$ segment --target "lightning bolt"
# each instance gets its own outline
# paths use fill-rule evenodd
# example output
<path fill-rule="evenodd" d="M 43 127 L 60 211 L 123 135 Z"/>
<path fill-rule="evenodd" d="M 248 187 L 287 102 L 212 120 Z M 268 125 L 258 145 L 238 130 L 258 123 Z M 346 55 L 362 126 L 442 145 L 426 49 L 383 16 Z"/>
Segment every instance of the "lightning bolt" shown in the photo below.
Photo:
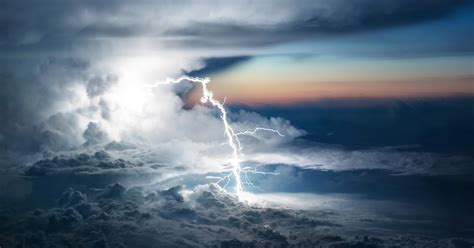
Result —
<path fill-rule="evenodd" d="M 210 78 L 206 77 L 204 78 L 192 77 L 184 75 L 176 79 L 167 78 L 166 81 L 158 82 L 146 86 L 154 89 L 160 85 L 173 84 L 177 84 L 183 81 L 187 81 L 201 84 L 202 88 L 202 95 L 200 99 L 201 103 L 210 103 L 220 111 L 220 118 L 222 121 L 227 139 L 227 145 L 229 145 L 232 150 L 232 159 L 231 161 L 232 169 L 231 173 L 223 177 L 219 177 L 217 183 L 225 182 L 224 187 L 225 189 L 233 176 L 236 183 L 235 188 L 235 192 L 239 200 L 242 200 L 244 196 L 244 191 L 243 184 L 250 186 L 255 187 L 248 177 L 248 173 L 263 174 L 276 174 L 274 173 L 262 172 L 258 171 L 254 168 L 241 168 L 241 161 L 240 157 L 243 156 L 242 151 L 243 147 L 238 137 L 242 135 L 254 135 L 259 131 L 267 131 L 275 133 L 282 137 L 285 136 L 277 130 L 262 127 L 258 127 L 251 131 L 235 132 L 227 120 L 227 112 L 224 107 L 225 99 L 224 100 L 224 104 L 214 98 L 213 92 L 209 90 L 207 86 L 210 82 Z M 244 176 L 242 181 L 241 173 Z"/>

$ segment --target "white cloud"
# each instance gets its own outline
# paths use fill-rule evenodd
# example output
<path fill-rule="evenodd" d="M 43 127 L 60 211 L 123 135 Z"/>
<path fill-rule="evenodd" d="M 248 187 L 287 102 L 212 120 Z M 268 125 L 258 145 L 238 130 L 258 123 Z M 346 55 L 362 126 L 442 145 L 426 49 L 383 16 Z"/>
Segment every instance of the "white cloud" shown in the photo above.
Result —
<path fill-rule="evenodd" d="M 63 4 L 31 3 L 12 1 L 4 4 L 17 12 L 0 11 L 8 23 L 5 32 L 7 39 L 0 44 L 2 64 L 2 90 L 0 94 L 2 121 L 0 125 L 0 142 L 3 154 L 32 153 L 50 151 L 65 151 L 86 149 L 82 144 L 118 142 L 139 146 L 129 153 L 149 162 L 153 159 L 157 162 L 184 167 L 194 171 L 210 171 L 223 169 L 230 156 L 229 148 L 220 144 L 224 141 L 222 125 L 215 111 L 202 106 L 184 111 L 182 101 L 175 91 L 174 86 L 164 86 L 150 90 L 142 86 L 203 67 L 202 58 L 215 56 L 250 55 L 258 53 L 262 46 L 310 36 L 314 33 L 336 33 L 374 27 L 372 22 L 366 27 L 358 26 L 366 18 L 377 19 L 376 11 L 367 12 L 365 6 L 391 11 L 391 19 L 387 24 L 394 23 L 408 11 L 425 13 L 425 5 L 393 2 L 385 4 L 376 4 L 362 0 L 356 3 L 339 1 L 328 3 L 310 0 L 297 5 L 290 1 L 280 1 L 269 3 L 265 1 L 245 1 L 232 3 L 228 1 L 212 1 L 196 2 L 188 1 L 151 3 L 147 1 L 127 2 L 120 1 L 104 2 L 88 1 Z M 287 144 L 305 133 L 281 118 L 266 118 L 254 113 L 240 112 L 231 114 L 233 128 L 237 131 L 263 126 L 283 131 L 283 137 L 267 133 L 242 138 L 247 159 L 262 162 L 296 163 L 305 166 L 317 163 L 325 164 L 326 168 L 350 168 L 353 161 L 371 161 L 374 152 L 349 153 L 336 150 L 323 151 L 307 149 L 303 152 L 287 148 Z M 445 14 L 462 3 L 443 1 L 437 7 Z M 94 123 L 102 132 L 86 131 L 90 123 Z M 374 166 L 375 163 L 355 162 L 355 167 Z M 344 162 L 335 162 L 340 155 Z M 376 153 L 375 157 L 389 156 Z M 23 8 L 25 4 L 34 6 Z"/>
<path fill-rule="evenodd" d="M 332 146 L 319 144 L 308 147 L 288 147 L 278 148 L 271 151 L 253 153 L 247 155 L 247 159 L 258 164 L 287 164 L 297 166 L 304 168 L 310 168 L 322 170 L 332 170 L 336 171 L 366 169 L 382 169 L 401 174 L 428 174 L 432 175 L 447 174 L 472 174 L 472 158 L 464 156 L 436 154 L 428 152 L 408 151 L 401 151 L 396 147 L 382 148 L 378 148 L 363 150 L 347 150 Z"/>

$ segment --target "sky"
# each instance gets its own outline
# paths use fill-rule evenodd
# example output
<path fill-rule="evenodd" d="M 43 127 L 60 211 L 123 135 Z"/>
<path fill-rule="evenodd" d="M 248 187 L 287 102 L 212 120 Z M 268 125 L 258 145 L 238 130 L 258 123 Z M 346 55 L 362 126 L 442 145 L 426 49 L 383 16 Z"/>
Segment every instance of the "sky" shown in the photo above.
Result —
<path fill-rule="evenodd" d="M 326 98 L 411 98 L 465 95 L 472 95 L 474 91 L 472 83 L 473 70 L 472 49 L 470 42 L 473 38 L 472 15 L 472 4 L 463 8 L 459 8 L 441 17 L 400 25 L 374 28 L 374 30 L 310 37 L 300 40 L 270 46 L 256 56 L 248 57 L 243 61 L 236 61 L 237 65 L 223 72 L 215 72 L 213 76 L 216 90 L 221 96 L 227 96 L 229 101 L 245 104 L 288 104 L 309 101 L 315 101 Z"/>
<path fill-rule="evenodd" d="M 213 172 L 227 169 L 229 148 L 219 144 L 225 141 L 218 111 L 198 102 L 202 88 L 188 82 L 149 89 L 147 85 L 184 74 L 212 78 L 208 88 L 229 110 L 228 118 L 236 132 L 261 127 L 282 131 L 283 136 L 261 133 L 243 138 L 245 161 L 254 164 L 283 163 L 302 167 L 334 169 L 381 168 L 408 173 L 423 172 L 429 174 L 466 169 L 472 154 L 473 92 L 472 13 L 474 5 L 471 1 L 367 1 L 304 1 L 296 5 L 289 1 L 245 1 L 233 3 L 208 1 L 198 3 L 193 1 L 137 1 L 132 4 L 119 0 L 110 2 L 96 1 L 71 2 L 5 1 L 0 24 L 3 38 L 0 44 L 1 57 L 0 130 L 1 158 L 8 171 L 29 165 L 39 159 L 64 153 L 89 152 L 99 149 L 114 150 L 120 157 L 148 164 L 165 164 L 186 172 Z M 450 156 L 462 156 L 460 163 L 453 168 L 436 164 L 457 163 Z M 394 157 L 410 160 L 403 164 Z M 396 147 L 411 147 L 407 151 Z M 395 150 L 386 152 L 387 146 Z"/>
<path fill-rule="evenodd" d="M 8 171 L 29 165 L 39 159 L 65 153 L 90 152 L 99 149 L 113 150 L 123 158 L 146 164 L 166 164 L 172 170 L 201 173 L 228 170 L 230 148 L 221 145 L 225 140 L 218 111 L 200 103 L 201 86 L 187 82 L 149 89 L 147 85 L 184 74 L 212 78 L 208 88 L 227 108 L 229 121 L 237 133 L 261 126 L 281 131 L 283 136 L 261 133 L 248 137 L 242 137 L 244 160 L 252 164 L 284 163 L 303 167 L 342 170 L 362 168 L 383 168 L 402 172 L 435 174 L 448 171 L 465 171 L 473 150 L 473 88 L 472 13 L 474 5 L 471 1 L 367 1 L 304 1 L 297 5 L 283 0 L 277 3 L 246 1 L 233 3 L 208 1 L 198 3 L 191 1 L 166 2 L 138 1 L 132 4 L 121 1 L 52 2 L 48 5 L 42 2 L 6 1 L 2 10 L 1 74 L 2 86 L 0 101 L 1 124 L 0 129 L 1 158 Z M 436 164 L 456 164 L 452 156 L 463 156 L 456 168 Z M 395 157 L 410 161 L 405 164 Z M 411 147 L 407 151 L 396 147 Z"/>
<path fill-rule="evenodd" d="M 218 1 L 165 0 L 111 1 L 7 0 L 0 4 L 0 200 L 0 246 L 61 246 L 79 241 L 86 247 L 132 247 L 159 244 L 165 247 L 253 246 L 364 247 L 405 246 L 411 242 L 423 247 L 472 247 L 472 219 L 465 217 L 474 204 L 470 199 L 474 183 L 474 2 L 470 0 L 334 0 Z M 239 136 L 242 147 L 240 161 L 242 168 L 255 172 L 245 176 L 245 190 L 249 193 L 246 204 L 232 195 L 234 180 L 215 182 L 232 169 L 232 151 L 227 144 L 220 110 L 200 101 L 202 86 L 189 82 L 167 85 L 148 86 L 183 75 L 210 78 L 208 88 L 224 106 L 229 124 L 236 133 L 260 128 L 276 130 L 280 133 L 262 131 Z M 170 226 L 165 232 L 156 226 Z"/>

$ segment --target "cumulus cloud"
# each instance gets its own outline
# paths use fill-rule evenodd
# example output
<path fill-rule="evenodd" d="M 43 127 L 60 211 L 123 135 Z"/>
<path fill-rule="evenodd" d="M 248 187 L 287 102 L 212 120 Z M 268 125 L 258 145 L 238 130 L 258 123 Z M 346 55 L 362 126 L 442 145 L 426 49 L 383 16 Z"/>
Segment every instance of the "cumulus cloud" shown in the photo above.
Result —
<path fill-rule="evenodd" d="M 93 122 L 89 122 L 89 123 L 86 130 L 84 131 L 83 136 L 87 142 L 83 145 L 89 146 L 90 145 L 95 145 L 106 142 L 108 139 L 107 135 L 97 123 Z"/>
<path fill-rule="evenodd" d="M 441 18 L 469 1 L 420 1 L 416 3 L 405 1 L 386 1 L 382 3 L 363 0 L 358 1 L 306 1 L 296 5 L 291 1 L 279 1 L 275 3 L 248 1 L 233 3 L 217 1 L 191 2 L 186 1 L 153 3 L 146 1 L 129 2 L 117 1 L 108 2 L 86 1 L 66 3 L 7 1 L 1 11 L 1 26 L 5 39 L 0 44 L 2 69 L 0 73 L 2 88 L 0 92 L 0 141 L 2 157 L 6 161 L 27 158 L 26 154 L 48 154 L 52 152 L 79 151 L 98 148 L 116 152 L 123 151 L 122 155 L 149 164 L 167 164 L 172 167 L 207 172 L 224 168 L 229 161 L 229 148 L 223 145 L 222 125 L 216 111 L 199 106 L 187 110 L 180 95 L 190 89 L 191 85 L 165 86 L 151 90 L 145 89 L 143 85 L 188 72 L 201 73 L 212 70 L 212 60 L 204 60 L 209 57 L 231 57 L 227 64 L 235 64 L 256 54 L 262 46 L 317 35 L 332 35 L 413 23 Z M 242 137 L 244 152 L 257 161 L 272 150 L 285 151 L 284 147 L 306 133 L 284 119 L 276 117 L 268 118 L 249 112 L 230 113 L 232 124 L 237 132 L 261 126 L 283 131 L 284 137 L 263 133 Z"/>
<path fill-rule="evenodd" d="M 459 238 L 436 238 L 412 234 L 395 234 L 385 228 L 383 236 L 379 230 L 371 231 L 359 226 L 358 234 L 349 234 L 345 228 L 355 229 L 354 223 L 346 223 L 347 219 L 356 219 L 348 215 L 328 209 L 306 210 L 295 210 L 243 204 L 216 185 L 202 185 L 190 191 L 180 187 L 176 187 L 160 189 L 155 187 L 136 187 L 128 188 L 117 183 L 106 187 L 98 188 L 85 187 L 81 190 L 67 188 L 48 205 L 38 209 L 33 205 L 25 212 L 14 214 L 4 209 L 0 209 L 0 241 L 3 245 L 44 246 L 51 247 L 72 244 L 88 247 L 168 247 L 285 247 L 289 246 L 306 247 L 372 247 L 403 246 L 407 244 L 414 246 L 431 246 L 441 244 L 445 247 L 457 247 L 461 245 L 472 244 L 472 240 Z M 388 224 L 397 222 L 389 219 L 384 219 Z"/>
<path fill-rule="evenodd" d="M 84 60 L 66 59 L 59 62 L 55 59 L 48 59 L 42 70 L 52 70 L 45 73 L 37 73 L 30 76 L 31 82 L 21 78 L 6 82 L 7 88 L 24 84 L 25 88 L 7 90 L 11 95 L 5 95 L 5 105 L 9 104 L 5 116 L 8 121 L 2 124 L 2 152 L 20 151 L 25 154 L 34 153 L 79 151 L 90 149 L 106 149 L 112 151 L 125 151 L 122 155 L 140 162 L 151 164 L 165 164 L 171 167 L 180 166 L 194 171 L 199 170 L 208 171 L 216 169 L 221 170 L 229 160 L 230 149 L 221 143 L 227 141 L 222 133 L 223 127 L 217 111 L 207 106 L 196 106 L 191 109 L 184 108 L 184 103 L 173 86 L 165 86 L 154 89 L 149 89 L 143 86 L 166 77 L 180 74 L 183 67 L 190 71 L 203 66 L 197 56 L 160 58 L 141 57 L 137 58 L 104 59 L 99 62 L 84 62 L 92 59 Z M 260 145 L 277 146 L 288 142 L 305 133 L 290 125 L 289 121 L 279 118 L 266 118 L 254 113 L 241 112 L 232 114 L 232 125 L 238 132 L 259 126 L 281 130 L 286 137 L 273 136 L 263 133 L 247 138 L 246 150 L 250 151 Z M 43 83 L 46 90 L 36 105 L 29 102 L 37 96 L 32 92 L 38 83 Z M 15 75 L 29 68 L 13 66 L 10 72 Z M 10 159 L 17 159 L 19 155 L 10 155 Z M 52 66 L 56 68 L 47 69 Z"/>
<path fill-rule="evenodd" d="M 12 191 L 0 190 L 0 196 L 9 201 L 9 205 L 0 204 L 0 243 L 11 246 L 20 245 L 31 246 L 35 245 L 50 246 L 72 243 L 88 247 L 136 247 L 138 241 L 142 247 L 156 246 L 165 247 L 187 246 L 198 247 L 216 246 L 220 247 L 245 246 L 256 247 L 281 246 L 314 247 L 351 247 L 358 246 L 379 247 L 412 245 L 429 246 L 441 244 L 446 247 L 473 243 L 471 238 L 448 238 L 453 226 L 462 231 L 472 225 L 464 217 L 458 221 L 450 212 L 444 212 L 449 220 L 455 222 L 449 225 L 437 213 L 431 217 L 423 210 L 423 220 L 427 220 L 419 230 L 419 206 L 410 201 L 401 201 L 397 196 L 401 194 L 404 200 L 424 194 L 415 190 L 409 197 L 405 191 L 415 185 L 424 185 L 423 180 L 415 179 L 411 176 L 396 176 L 363 170 L 343 173 L 306 170 L 281 166 L 275 167 L 278 175 L 268 175 L 256 184 L 267 188 L 284 189 L 292 193 L 291 183 L 303 185 L 302 190 L 314 190 L 299 194 L 274 192 L 263 194 L 248 193 L 243 202 L 219 186 L 206 180 L 200 181 L 201 175 L 178 176 L 173 180 L 162 180 L 164 168 L 157 165 L 143 164 L 116 158 L 118 154 L 135 149 L 127 147 L 116 154 L 114 149 L 91 153 L 64 155 L 38 161 L 30 167 L 24 168 L 23 173 L 0 181 Z M 347 192 L 363 193 L 366 186 L 371 188 L 382 180 L 388 180 L 390 187 L 385 187 L 377 192 L 391 192 L 367 196 L 339 194 Z M 421 187 L 430 192 L 438 192 L 439 186 L 433 178 L 424 176 L 433 184 L 431 188 Z M 459 189 L 468 188 L 455 178 L 450 186 Z M 8 209 L 18 205 L 25 211 L 12 212 Z M 470 195 L 468 190 L 460 190 L 460 200 L 464 202 L 463 194 Z M 439 238 L 439 231 L 447 232 L 446 238 Z M 321 195 L 315 194 L 316 189 L 326 192 Z M 443 194 L 432 196 L 439 200 Z M 394 193 L 394 198 L 385 199 Z M 317 177 L 306 174 L 317 173 Z M 449 176 L 438 180 L 449 180 Z M 429 203 L 428 208 L 436 212 Z M 361 183 L 360 177 L 367 177 Z M 409 228 L 410 234 L 403 234 Z M 447 225 L 446 230 L 440 227 Z"/>
<path fill-rule="evenodd" d="M 30 167 L 27 167 L 24 173 L 29 176 L 40 176 L 60 174 L 74 175 L 87 174 L 105 174 L 110 173 L 115 174 L 128 169 L 134 169 L 142 167 L 144 165 L 130 162 L 119 158 L 119 159 L 112 158 L 106 151 L 98 151 L 91 155 L 84 153 L 66 156 L 68 155 L 53 156 L 53 158 L 43 159 L 36 162 Z M 143 171 L 145 173 L 151 171 Z"/>
<path fill-rule="evenodd" d="M 117 80 L 116 76 L 112 75 L 106 75 L 101 77 L 99 76 L 94 77 L 89 80 L 87 84 L 87 88 L 86 89 L 88 96 L 92 98 L 100 95 L 104 93 L 111 85 L 112 84 L 117 81 Z"/>

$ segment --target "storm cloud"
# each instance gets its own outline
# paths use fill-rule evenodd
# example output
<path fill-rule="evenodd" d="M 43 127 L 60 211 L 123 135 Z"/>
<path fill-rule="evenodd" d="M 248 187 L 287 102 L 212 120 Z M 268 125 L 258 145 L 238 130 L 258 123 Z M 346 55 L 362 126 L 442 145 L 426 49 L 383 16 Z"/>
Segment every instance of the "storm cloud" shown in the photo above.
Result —
<path fill-rule="evenodd" d="M 225 148 L 214 149 L 222 140 L 220 124 L 216 112 L 200 107 L 187 110 L 183 109 L 184 103 L 181 97 L 193 86 L 164 87 L 147 94 L 140 91 L 142 86 L 168 77 L 190 72 L 201 75 L 230 67 L 250 58 L 267 45 L 311 37 L 338 35 L 411 24 L 444 18 L 459 8 L 469 5 L 471 1 L 367 1 L 338 1 L 306 1 L 295 4 L 291 1 L 241 1 L 233 3 L 217 1 L 194 2 L 190 1 L 136 1 L 132 3 L 123 1 L 4 1 L 2 5 L 0 26 L 3 36 L 0 46 L 2 67 L 0 77 L 2 89 L 0 93 L 0 143 L 3 159 L 18 158 L 17 153 L 47 154 L 52 152 L 88 149 L 96 145 L 125 144 L 129 147 L 136 147 L 146 143 L 154 148 L 137 154 L 145 154 L 166 163 L 180 153 L 177 165 L 206 163 L 217 164 L 212 158 L 226 152 Z M 265 118 L 255 114 L 236 113 L 233 120 L 237 130 L 251 129 L 257 125 L 287 130 L 285 138 L 247 139 L 246 151 L 262 151 L 261 145 L 267 145 L 267 151 L 292 141 L 306 133 L 282 118 Z M 27 159 L 30 165 L 36 159 Z"/>
<path fill-rule="evenodd" d="M 61 247 L 79 244 L 84 247 L 192 247 L 362 247 L 391 247 L 395 246 L 434 247 L 464 247 L 472 245 L 472 238 L 452 238 L 435 236 L 442 220 L 419 214 L 416 209 L 399 211 L 393 214 L 377 213 L 374 209 L 397 209 L 394 203 L 348 198 L 341 196 L 324 195 L 319 199 L 311 194 L 290 196 L 285 194 L 261 195 L 257 204 L 241 202 L 215 184 L 206 184 L 193 187 L 179 186 L 168 187 L 164 185 L 126 186 L 120 183 L 96 184 L 99 180 L 76 180 L 78 175 L 71 174 L 69 178 L 75 179 L 65 181 L 58 177 L 37 174 L 37 178 L 23 179 L 18 178 L 10 181 L 10 185 L 32 184 L 32 191 L 13 201 L 7 197 L 11 205 L 26 203 L 28 207 L 15 210 L 5 208 L 0 211 L 0 241 L 3 245 L 12 246 L 18 245 L 44 247 L 57 246 Z M 317 209 L 274 207 L 270 198 L 284 205 L 290 202 L 295 205 L 308 206 L 312 200 L 320 203 Z M 94 160 L 104 159 L 102 154 L 83 155 L 82 162 L 94 168 Z M 395 215 L 402 214 L 408 218 L 421 218 L 421 221 L 410 219 L 400 221 Z M 366 223 L 376 226 L 380 229 L 366 229 Z M 417 226 L 423 226 L 424 232 L 414 232 Z M 455 233 L 464 227 L 456 227 L 450 231 Z M 367 212 L 363 209 L 369 206 L 371 211 Z M 400 205 L 409 209 L 411 205 Z"/>
<path fill-rule="evenodd" d="M 305 105 L 304 109 L 269 106 L 260 108 L 226 105 L 229 121 L 236 133 L 260 127 L 278 129 L 282 135 L 262 131 L 239 137 L 242 145 L 242 169 L 268 172 L 245 175 L 246 202 L 232 194 L 232 182 L 216 181 L 232 169 L 231 149 L 227 146 L 219 111 L 207 105 L 189 105 L 186 98 L 191 89 L 199 91 L 201 86 L 186 82 L 149 89 L 149 85 L 167 78 L 188 74 L 192 76 L 207 77 L 243 64 L 258 56 L 274 55 L 284 50 L 265 50 L 275 46 L 311 39 L 338 38 L 442 20 L 473 3 L 468 0 L 411 0 L 255 1 L 113 1 L 7 0 L 0 3 L 0 218 L 0 247 L 245 247 L 472 247 L 471 208 L 473 164 L 471 143 L 464 140 L 472 136 L 470 98 L 441 111 L 445 105 L 399 102 L 390 107 L 374 108 L 343 108 Z M 467 41 L 453 38 L 447 51 L 473 52 Z M 455 130 L 457 140 L 450 140 L 451 135 L 436 136 L 440 131 Z M 423 133 L 423 139 L 414 139 L 410 133 Z"/>
<path fill-rule="evenodd" d="M 242 1 L 231 3 L 224 1 L 202 1 L 198 2 L 188 1 L 137 1 L 136 2 L 118 1 L 46 1 L 5 1 L 2 10 L 1 29 L 5 38 L 1 46 L 2 50 L 11 49 L 31 50 L 67 48 L 73 43 L 81 42 L 88 43 L 98 39 L 131 38 L 157 39 L 170 45 L 183 43 L 199 45 L 244 46 L 262 45 L 297 39 L 311 35 L 327 35 L 361 31 L 422 22 L 445 17 L 458 8 L 471 2 L 467 0 L 445 1 L 372 1 L 368 0 L 348 1 L 343 0 L 331 1 L 303 1 L 296 4 L 291 1 Z"/>

